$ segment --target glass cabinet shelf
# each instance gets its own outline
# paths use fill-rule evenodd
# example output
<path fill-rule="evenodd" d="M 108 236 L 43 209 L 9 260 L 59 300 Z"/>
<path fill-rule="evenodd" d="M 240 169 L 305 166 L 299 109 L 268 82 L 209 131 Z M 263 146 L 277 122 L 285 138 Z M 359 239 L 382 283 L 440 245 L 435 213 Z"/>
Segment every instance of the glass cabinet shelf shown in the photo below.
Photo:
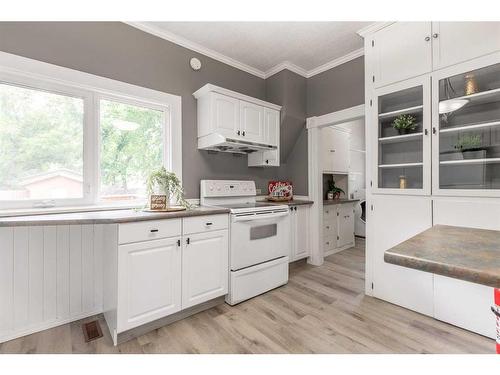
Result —
<path fill-rule="evenodd" d="M 423 108 L 422 104 L 418 106 L 416 106 L 393 111 L 389 112 L 381 113 L 379 114 L 379 118 L 397 117 L 398 115 L 415 113 L 421 111 Z"/>
<path fill-rule="evenodd" d="M 439 93 L 438 117 L 439 121 L 439 154 L 434 157 L 438 160 L 439 182 L 438 189 L 483 190 L 500 189 L 500 63 L 442 78 L 438 81 Z"/>

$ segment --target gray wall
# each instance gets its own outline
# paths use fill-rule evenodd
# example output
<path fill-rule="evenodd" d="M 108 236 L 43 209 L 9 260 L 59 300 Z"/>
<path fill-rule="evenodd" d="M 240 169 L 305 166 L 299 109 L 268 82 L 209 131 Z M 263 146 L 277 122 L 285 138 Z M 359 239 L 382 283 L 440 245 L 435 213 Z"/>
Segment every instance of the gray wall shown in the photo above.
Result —
<path fill-rule="evenodd" d="M 296 194 L 307 195 L 307 134 L 305 128 L 305 117 L 323 114 L 363 103 L 364 91 L 363 57 L 307 79 L 287 70 L 282 71 L 265 80 L 124 24 L 116 22 L 0 22 L 0 51 L 7 52 L 101 76 L 161 91 L 182 96 L 183 152 L 183 181 L 188 198 L 199 198 L 199 179 L 253 179 L 265 194 L 270 179 L 287 179 L 293 181 Z M 281 131 L 282 159 L 280 168 L 247 168 L 247 157 L 236 157 L 226 153 L 212 154 L 197 150 L 196 103 L 192 93 L 208 82 L 255 97 L 283 105 Z M 190 57 L 198 57 L 203 63 L 201 71 L 195 72 L 189 66 Z"/>
<path fill-rule="evenodd" d="M 364 103 L 364 56 L 358 58 L 307 79 L 307 117 L 318 116 L 344 109 Z"/>
<path fill-rule="evenodd" d="M 182 96 L 183 150 L 183 181 L 188 198 L 199 198 L 199 179 L 254 179 L 261 188 L 266 187 L 268 180 L 276 177 L 277 171 L 272 168 L 268 169 L 247 168 L 247 157 L 235 157 L 230 154 L 209 154 L 197 150 L 196 103 L 192 93 L 208 82 L 261 99 L 265 99 L 265 81 L 257 77 L 121 23 L 115 22 L 0 22 L 0 50 L 69 68 L 161 91 Z M 189 59 L 194 56 L 198 57 L 204 64 L 200 72 L 194 72 L 189 65 Z"/>

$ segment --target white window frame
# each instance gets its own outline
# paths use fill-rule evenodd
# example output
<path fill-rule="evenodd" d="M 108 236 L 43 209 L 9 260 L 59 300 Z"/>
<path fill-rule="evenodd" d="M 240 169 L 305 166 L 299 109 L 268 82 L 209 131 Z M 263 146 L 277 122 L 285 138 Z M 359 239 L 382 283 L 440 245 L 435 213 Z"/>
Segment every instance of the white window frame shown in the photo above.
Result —
<path fill-rule="evenodd" d="M 164 164 L 166 169 L 175 173 L 182 182 L 182 134 L 181 111 L 181 96 L 174 95 L 102 77 L 6 53 L 0 51 L 0 82 L 51 92 L 58 94 L 84 98 L 84 153 L 83 184 L 84 196 L 80 199 L 54 199 L 54 207 L 46 209 L 33 207 L 42 200 L 8 200 L 0 201 L 0 210 L 29 209 L 35 212 L 44 212 L 71 211 L 71 206 L 78 210 L 85 206 L 98 208 L 111 207 L 125 207 L 136 206 L 145 202 L 131 202 L 103 203 L 99 198 L 99 187 L 100 166 L 99 153 L 100 146 L 99 111 L 99 103 L 100 99 L 111 100 L 161 110 L 170 116 L 164 123 Z"/>

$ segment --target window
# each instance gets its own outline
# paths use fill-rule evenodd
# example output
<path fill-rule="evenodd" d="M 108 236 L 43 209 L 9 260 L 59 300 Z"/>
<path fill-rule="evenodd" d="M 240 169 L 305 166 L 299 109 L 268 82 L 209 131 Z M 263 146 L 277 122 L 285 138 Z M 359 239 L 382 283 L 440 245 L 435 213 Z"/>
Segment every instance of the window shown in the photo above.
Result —
<path fill-rule="evenodd" d="M 100 100 L 100 134 L 101 138 L 100 161 L 100 196 L 103 201 L 118 201 L 140 199 L 146 197 L 145 182 L 150 172 L 162 165 L 164 157 L 164 133 L 165 113 L 159 110 L 108 100 Z"/>
<path fill-rule="evenodd" d="M 86 205 L 143 204 L 146 195 L 145 184 L 148 174 L 163 165 L 181 178 L 181 124 L 180 120 L 181 104 L 180 97 L 47 64 L 0 52 L 0 209 Z"/>

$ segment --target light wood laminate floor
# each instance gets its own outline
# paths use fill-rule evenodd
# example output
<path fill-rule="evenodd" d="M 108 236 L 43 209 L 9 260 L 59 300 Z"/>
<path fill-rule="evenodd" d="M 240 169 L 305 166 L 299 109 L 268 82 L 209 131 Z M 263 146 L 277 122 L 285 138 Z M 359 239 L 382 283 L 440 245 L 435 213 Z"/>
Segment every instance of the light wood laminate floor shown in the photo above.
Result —
<path fill-rule="evenodd" d="M 320 267 L 313 267 L 302 261 L 291 266 L 289 284 L 233 307 L 224 304 L 159 329 L 115 347 L 113 346 L 102 315 L 98 316 L 105 337 L 89 343 L 84 342 L 81 325 L 92 317 L 0 344 L 0 353 L 494 353 L 494 341 L 461 329 L 377 299 L 364 295 L 364 242 L 357 239 L 357 246 L 326 258 L 325 263 Z"/>

